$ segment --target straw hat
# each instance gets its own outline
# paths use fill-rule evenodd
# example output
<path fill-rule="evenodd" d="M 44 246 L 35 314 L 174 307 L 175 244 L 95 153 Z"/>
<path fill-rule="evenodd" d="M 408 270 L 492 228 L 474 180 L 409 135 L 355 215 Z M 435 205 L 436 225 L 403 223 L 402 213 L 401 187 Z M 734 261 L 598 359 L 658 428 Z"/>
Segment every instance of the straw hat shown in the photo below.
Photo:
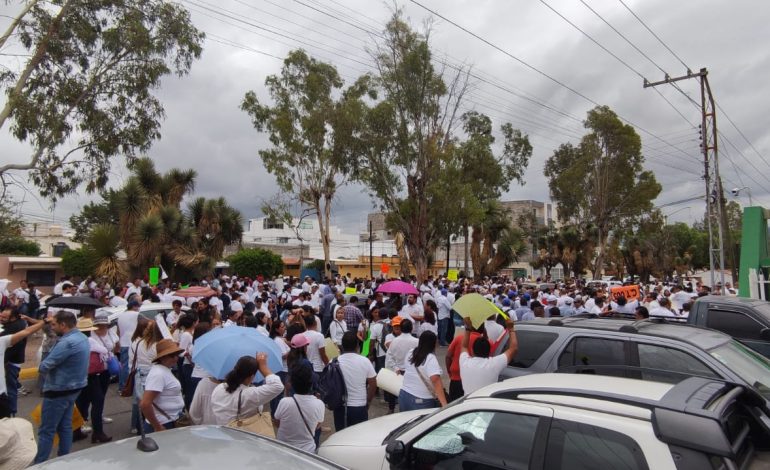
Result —
<path fill-rule="evenodd" d="M 82 317 L 77 321 L 77 329 L 82 332 L 93 331 L 97 329 L 94 325 L 93 319 Z"/>
<path fill-rule="evenodd" d="M 21 418 L 5 418 L 0 421 L 0 467 L 4 470 L 20 470 L 24 469 L 31 464 L 37 452 L 37 445 L 35 440 L 33 428 L 31 423 Z"/>
<path fill-rule="evenodd" d="M 180 348 L 177 343 L 170 339 L 161 339 L 156 345 L 157 355 L 154 362 L 158 362 L 162 358 L 171 355 L 177 355 L 185 350 Z"/>

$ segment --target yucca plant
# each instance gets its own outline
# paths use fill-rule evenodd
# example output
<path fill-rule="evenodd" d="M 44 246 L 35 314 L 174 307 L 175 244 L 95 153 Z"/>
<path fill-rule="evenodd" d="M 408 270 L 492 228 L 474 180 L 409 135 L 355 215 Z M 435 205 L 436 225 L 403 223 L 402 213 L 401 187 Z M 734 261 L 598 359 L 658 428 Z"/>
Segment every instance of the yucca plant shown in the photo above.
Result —
<path fill-rule="evenodd" d="M 97 276 L 105 276 L 112 285 L 116 285 L 121 281 L 125 279 L 127 275 L 126 263 L 118 258 L 120 239 L 120 234 L 118 228 L 112 225 L 101 224 L 93 227 L 87 239 L 87 244 L 92 252 L 95 265 L 94 271 Z"/>

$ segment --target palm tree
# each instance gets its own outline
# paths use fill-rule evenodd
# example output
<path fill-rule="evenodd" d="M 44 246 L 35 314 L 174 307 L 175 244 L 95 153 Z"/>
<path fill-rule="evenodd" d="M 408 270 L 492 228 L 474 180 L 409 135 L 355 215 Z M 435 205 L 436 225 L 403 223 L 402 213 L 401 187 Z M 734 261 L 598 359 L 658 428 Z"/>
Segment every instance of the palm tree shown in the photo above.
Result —
<path fill-rule="evenodd" d="M 500 269 L 517 260 L 527 249 L 524 233 L 520 230 L 513 227 L 509 212 L 505 210 L 497 201 L 491 201 L 485 209 L 485 216 L 481 222 L 473 225 L 471 236 L 471 246 L 470 250 L 474 273 L 478 278 L 496 274 Z"/>
<path fill-rule="evenodd" d="M 94 258 L 95 266 L 94 272 L 98 276 L 103 276 L 107 278 L 111 285 L 116 285 L 125 278 L 127 274 L 126 263 L 118 258 L 119 250 L 120 234 L 117 227 L 113 225 L 100 224 L 92 228 L 87 239 L 87 244 L 90 248 Z"/>

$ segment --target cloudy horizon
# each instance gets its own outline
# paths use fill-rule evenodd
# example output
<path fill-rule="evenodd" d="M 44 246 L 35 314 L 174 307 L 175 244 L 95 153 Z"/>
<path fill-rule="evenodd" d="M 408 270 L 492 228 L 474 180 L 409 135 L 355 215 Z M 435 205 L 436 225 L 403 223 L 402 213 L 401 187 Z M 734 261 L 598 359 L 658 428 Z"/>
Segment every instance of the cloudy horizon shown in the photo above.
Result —
<path fill-rule="evenodd" d="M 167 113 L 159 139 L 148 153 L 160 172 L 174 167 L 195 169 L 198 173 L 194 196 L 224 197 L 247 219 L 260 217 L 260 202 L 276 193 L 277 186 L 258 158 L 258 151 L 270 145 L 265 134 L 258 133 L 238 105 L 250 89 L 266 100 L 265 76 L 280 73 L 281 59 L 292 49 L 303 48 L 316 58 L 335 64 L 347 83 L 371 69 L 365 66 L 374 38 L 391 16 L 394 3 L 344 0 L 222 0 L 215 4 L 205 0 L 183 0 L 196 26 L 207 33 L 203 54 L 186 77 L 167 77 L 157 92 Z M 669 85 L 644 89 L 640 75 L 653 82 L 663 79 L 661 68 L 672 76 L 684 75 L 686 68 L 617 0 L 549 0 L 525 2 L 419 0 L 422 4 L 596 102 L 607 105 L 636 127 L 642 138 L 646 164 L 664 188 L 654 204 L 661 206 L 704 194 L 697 128 L 701 113 L 690 100 L 700 101 L 699 83 L 693 79 L 679 82 L 682 92 Z M 770 137 L 761 114 L 767 100 L 762 81 L 770 70 L 770 52 L 761 48 L 769 37 L 770 7 L 746 0 L 685 2 L 624 1 L 694 72 L 705 66 L 717 102 L 741 131 L 737 131 L 721 111 L 717 122 L 726 140 L 721 142 L 720 166 L 728 199 L 732 187 L 749 187 L 755 204 L 770 205 Z M 503 199 L 548 200 L 547 180 L 543 175 L 543 163 L 561 143 L 576 143 L 585 132 L 580 122 L 595 105 L 447 21 L 433 16 L 414 2 L 400 0 L 405 16 L 416 30 L 431 18 L 431 46 L 436 59 L 473 66 L 472 90 L 465 107 L 490 115 L 497 129 L 506 121 L 528 134 L 534 150 L 523 186 L 513 185 Z M 339 192 L 332 221 L 350 234 L 365 230 L 366 214 L 376 209 L 360 185 L 348 185 Z M 29 194 L 16 189 L 13 194 L 22 204 L 22 215 L 35 221 L 50 217 L 61 224 L 93 198 L 76 193 L 62 199 L 50 213 L 47 200 L 36 200 L 34 187 Z M 697 200 L 666 206 L 661 210 L 675 221 L 690 222 L 702 218 L 705 202 Z M 6 128 L 1 138 L 10 161 L 25 161 L 29 148 L 12 140 Z M 118 187 L 129 173 L 116 158 L 109 184 Z M 621 63 L 554 12 L 550 6 L 630 66 Z M 590 7 L 649 57 L 649 61 L 590 10 Z M 0 6 L 3 15 L 15 15 L 18 4 Z M 749 202 L 743 193 L 737 200 L 746 206 Z"/>

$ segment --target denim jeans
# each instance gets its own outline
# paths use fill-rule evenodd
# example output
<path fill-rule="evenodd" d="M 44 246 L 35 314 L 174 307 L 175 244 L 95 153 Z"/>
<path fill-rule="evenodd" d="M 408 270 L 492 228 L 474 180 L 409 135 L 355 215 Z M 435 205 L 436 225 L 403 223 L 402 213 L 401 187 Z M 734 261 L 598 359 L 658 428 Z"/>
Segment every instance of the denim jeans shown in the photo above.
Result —
<path fill-rule="evenodd" d="M 121 347 L 119 359 L 120 359 L 121 369 L 119 375 L 119 381 L 118 390 L 122 390 L 124 387 L 130 372 L 128 363 L 129 357 L 129 347 Z"/>
<path fill-rule="evenodd" d="M 399 396 L 399 409 L 401 412 L 414 410 L 435 408 L 439 407 L 439 403 L 437 399 L 430 399 L 418 398 L 403 390 L 401 390 Z"/>
<path fill-rule="evenodd" d="M 135 376 L 134 395 L 134 402 L 132 406 L 131 428 L 139 430 L 142 423 L 142 419 L 139 410 L 139 403 L 141 400 L 144 393 L 144 387 L 147 375 L 150 371 L 138 369 Z"/>
<path fill-rule="evenodd" d="M 103 434 L 103 414 L 105 399 L 109 382 L 109 375 L 106 371 L 98 374 L 90 374 L 88 377 L 88 384 L 86 388 L 82 390 L 76 401 L 78 409 L 83 418 L 87 420 L 89 416 L 89 405 L 90 409 L 91 424 L 95 435 L 99 435 Z"/>
<path fill-rule="evenodd" d="M 444 319 L 438 319 L 438 341 L 441 346 L 446 346 L 449 344 L 447 340 L 447 333 L 450 321 L 449 317 Z"/>
<path fill-rule="evenodd" d="M 335 430 L 339 431 L 348 427 L 368 420 L 368 410 L 366 406 L 349 407 L 341 406 L 333 410 Z"/>
<path fill-rule="evenodd" d="M 46 461 L 49 457 L 53 444 L 54 435 L 58 433 L 59 439 L 58 457 L 69 453 L 72 445 L 72 420 L 74 404 L 79 392 L 75 392 L 64 396 L 55 398 L 44 398 L 42 403 L 41 424 L 38 430 L 38 450 L 34 460 L 34 464 L 40 463 Z"/>
<path fill-rule="evenodd" d="M 5 363 L 4 367 L 5 369 L 5 379 L 7 391 L 9 408 L 10 410 L 11 416 L 15 416 L 17 412 L 18 391 L 19 383 L 18 377 L 19 377 L 20 368 L 9 363 Z"/>
<path fill-rule="evenodd" d="M 194 366 L 191 364 L 183 364 L 179 375 L 182 377 L 181 383 L 185 405 L 185 409 L 189 409 L 191 403 L 194 395 L 195 390 L 201 378 L 193 378 L 192 374 Z"/>

